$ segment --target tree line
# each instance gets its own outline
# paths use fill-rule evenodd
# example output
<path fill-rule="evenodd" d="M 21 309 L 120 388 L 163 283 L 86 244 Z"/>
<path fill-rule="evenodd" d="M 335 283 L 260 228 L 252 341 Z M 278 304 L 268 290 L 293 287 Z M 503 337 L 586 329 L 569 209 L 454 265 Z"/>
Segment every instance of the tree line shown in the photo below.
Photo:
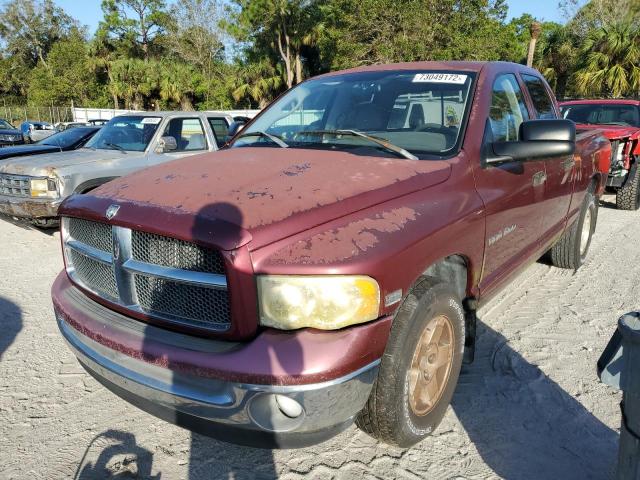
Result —
<path fill-rule="evenodd" d="M 530 52 L 532 64 L 545 75 L 559 97 L 595 96 L 614 97 L 640 97 L 640 0 L 565 0 L 558 3 L 566 23 L 542 22 L 528 14 L 507 21 L 507 0 L 175 0 L 102 0 L 102 18 L 94 35 L 51 0 L 23 0 L 0 2 L 0 101 L 7 105 L 68 105 L 72 102 L 87 107 L 142 109 L 221 109 L 263 107 L 278 94 L 306 78 L 332 70 L 379 63 L 428 60 L 501 60 L 525 63 Z"/>

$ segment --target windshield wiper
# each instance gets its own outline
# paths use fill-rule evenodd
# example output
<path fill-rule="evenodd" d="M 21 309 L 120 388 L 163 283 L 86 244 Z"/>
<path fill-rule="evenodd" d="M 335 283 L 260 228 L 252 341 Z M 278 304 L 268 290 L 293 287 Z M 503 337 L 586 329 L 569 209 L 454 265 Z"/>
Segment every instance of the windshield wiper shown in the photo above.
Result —
<path fill-rule="evenodd" d="M 114 143 L 106 142 L 105 141 L 104 145 L 111 148 L 112 149 L 118 150 L 124 153 L 127 153 L 125 149 L 119 145 Z"/>
<path fill-rule="evenodd" d="M 286 143 L 279 137 L 275 135 L 267 133 L 263 131 L 256 131 L 254 132 L 247 132 L 238 136 L 238 140 L 243 137 L 255 136 L 259 136 L 270 140 L 277 145 L 282 148 L 289 148 L 289 145 Z"/>
<path fill-rule="evenodd" d="M 347 129 L 338 129 L 336 130 L 311 130 L 298 132 L 299 135 L 307 134 L 316 135 L 349 135 L 364 138 L 378 145 L 407 159 L 416 160 L 420 159 L 403 148 L 396 145 L 383 138 L 369 135 L 359 131 Z"/>

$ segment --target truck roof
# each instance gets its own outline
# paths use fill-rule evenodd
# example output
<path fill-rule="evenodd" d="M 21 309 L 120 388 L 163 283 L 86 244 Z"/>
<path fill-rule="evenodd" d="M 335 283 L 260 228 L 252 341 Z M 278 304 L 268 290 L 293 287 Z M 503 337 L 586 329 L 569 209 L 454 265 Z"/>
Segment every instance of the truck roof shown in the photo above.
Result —
<path fill-rule="evenodd" d="M 348 73 L 357 72 L 397 70 L 439 70 L 469 72 L 479 72 L 484 69 L 507 70 L 518 71 L 524 73 L 531 73 L 540 75 L 538 71 L 524 65 L 511 62 L 493 61 L 423 61 L 419 62 L 414 62 L 394 63 L 378 65 L 368 65 L 329 73 L 321 76 L 330 76 Z"/>
<path fill-rule="evenodd" d="M 566 105 L 587 104 L 608 104 L 629 105 L 633 105 L 640 106 L 640 100 L 630 99 L 583 99 L 579 100 L 573 100 L 558 102 L 562 106 Z"/>
<path fill-rule="evenodd" d="M 218 111 L 141 111 L 135 112 L 125 113 L 118 115 L 112 118 L 131 116 L 144 116 L 161 117 L 163 118 L 171 116 L 187 116 L 191 117 L 196 116 L 205 116 L 214 115 L 228 117 L 232 116 L 226 112 Z"/>

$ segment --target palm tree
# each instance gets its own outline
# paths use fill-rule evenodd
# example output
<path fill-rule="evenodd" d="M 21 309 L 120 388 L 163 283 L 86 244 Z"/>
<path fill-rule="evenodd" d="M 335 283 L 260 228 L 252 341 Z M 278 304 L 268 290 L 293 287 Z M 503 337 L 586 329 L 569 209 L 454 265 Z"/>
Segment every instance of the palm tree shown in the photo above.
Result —
<path fill-rule="evenodd" d="M 181 109 L 185 111 L 194 111 L 193 98 L 202 79 L 201 75 L 197 74 L 194 68 L 186 64 L 178 63 L 173 63 L 169 64 L 164 64 L 161 69 L 161 76 L 159 84 L 159 88 L 160 98 L 165 101 L 172 102 L 180 104 Z"/>
<path fill-rule="evenodd" d="M 575 67 L 577 49 L 576 45 L 577 41 L 571 30 L 565 26 L 558 25 L 543 36 L 543 43 L 541 51 L 541 60 L 538 68 L 543 74 L 556 93 L 558 98 L 564 97 L 566 92 L 569 79 Z"/>
<path fill-rule="evenodd" d="M 113 81 L 110 85 L 110 90 L 113 95 L 123 99 L 125 103 L 125 108 L 129 109 L 140 110 L 144 109 L 145 99 L 150 95 L 157 83 L 156 75 L 157 67 L 154 62 L 148 62 L 138 59 L 121 59 L 112 62 Z"/>
<path fill-rule="evenodd" d="M 640 27 L 636 24 L 624 22 L 597 29 L 588 36 L 581 50 L 581 54 L 584 60 L 575 74 L 575 81 L 577 90 L 581 95 L 622 97 L 627 96 L 636 96 L 640 94 Z"/>
<path fill-rule="evenodd" d="M 234 99 L 239 102 L 243 100 L 247 100 L 258 104 L 260 108 L 266 107 L 271 100 L 277 95 L 282 88 L 284 84 L 283 74 L 267 60 L 263 60 L 257 63 L 252 63 L 243 68 L 240 72 L 241 83 L 237 86 L 233 92 Z"/>

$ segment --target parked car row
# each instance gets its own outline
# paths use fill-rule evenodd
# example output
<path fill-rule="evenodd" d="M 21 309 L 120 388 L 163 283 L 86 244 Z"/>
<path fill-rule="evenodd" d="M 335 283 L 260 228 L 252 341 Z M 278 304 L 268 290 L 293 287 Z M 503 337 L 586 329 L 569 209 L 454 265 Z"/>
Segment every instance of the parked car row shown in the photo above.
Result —
<path fill-rule="evenodd" d="M 545 255 L 554 266 L 576 270 L 585 262 L 597 223 L 599 199 L 607 187 L 626 188 L 612 180 L 623 168 L 632 179 L 637 144 L 621 145 L 598 129 L 575 124 L 567 104 L 562 112 L 545 80 L 536 70 L 505 62 L 423 62 L 365 67 L 321 76 L 296 85 L 245 126 L 222 112 L 152 112 L 119 116 L 109 121 L 78 149 L 0 161 L 0 211 L 47 227 L 60 221 L 65 269 L 51 287 L 55 316 L 61 333 L 84 368 L 111 391 L 160 418 L 226 441 L 262 447 L 300 447 L 327 439 L 355 421 L 361 429 L 386 442 L 407 448 L 433 432 L 444 416 L 456 386 L 461 364 L 474 360 L 476 312 L 531 263 Z"/>
<path fill-rule="evenodd" d="M 185 156 L 215 150 L 221 145 L 232 120 L 229 115 L 219 112 L 154 112 L 116 117 L 102 127 L 75 128 L 56 134 L 64 138 L 73 138 L 90 129 L 96 129 L 90 139 L 68 151 L 43 154 L 26 158 L 17 158 L 0 161 L 0 213 L 30 220 L 40 227 L 50 227 L 58 225 L 58 208 L 63 200 L 74 193 L 86 193 L 104 183 L 137 170 Z M 56 140 L 56 135 L 49 138 Z"/>
<path fill-rule="evenodd" d="M 4 119 L 0 119 L 0 147 L 8 146 L 21 145 L 25 143 L 37 143 L 57 133 L 71 128 L 84 127 L 98 127 L 106 124 L 109 120 L 101 119 L 93 119 L 86 122 L 59 122 L 52 126 L 49 122 L 35 121 L 26 121 L 21 124 L 19 128 L 16 128 Z"/>
<path fill-rule="evenodd" d="M 3 119 L 0 119 L 0 147 L 7 145 L 19 145 L 24 143 L 24 138 L 22 132 L 14 127 L 10 123 Z"/>

